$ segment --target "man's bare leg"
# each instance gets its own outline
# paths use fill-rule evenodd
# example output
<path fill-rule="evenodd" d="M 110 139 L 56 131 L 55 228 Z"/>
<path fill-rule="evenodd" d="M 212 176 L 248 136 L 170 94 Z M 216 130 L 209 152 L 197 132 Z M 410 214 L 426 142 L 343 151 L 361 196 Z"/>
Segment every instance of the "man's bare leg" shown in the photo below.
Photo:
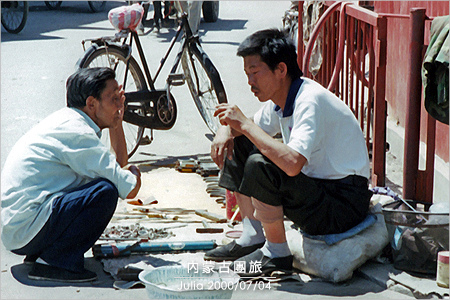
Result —
<path fill-rule="evenodd" d="M 243 230 L 242 234 L 240 238 L 236 240 L 236 243 L 242 246 L 248 246 L 258 244 L 265 242 L 265 238 L 261 222 L 257 220 L 254 216 L 254 209 L 251 198 L 237 192 L 234 192 L 243 222 Z"/>
<path fill-rule="evenodd" d="M 254 216 L 261 221 L 266 237 L 266 243 L 261 249 L 265 256 L 272 258 L 289 256 L 291 253 L 287 243 L 284 222 L 283 206 L 274 206 L 266 204 L 256 199 L 252 199 L 252 203 L 255 210 Z"/>

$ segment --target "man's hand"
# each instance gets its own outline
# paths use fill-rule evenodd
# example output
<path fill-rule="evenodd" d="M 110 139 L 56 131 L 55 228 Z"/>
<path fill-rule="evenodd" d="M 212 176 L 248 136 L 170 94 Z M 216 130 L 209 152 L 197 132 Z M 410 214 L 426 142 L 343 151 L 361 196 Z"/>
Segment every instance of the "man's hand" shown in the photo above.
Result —
<path fill-rule="evenodd" d="M 245 135 L 258 149 L 261 153 L 269 159 L 289 176 L 294 176 L 298 175 L 306 162 L 306 158 L 285 144 L 281 143 L 270 136 L 254 123 L 253 120 L 246 117 L 237 106 L 233 106 L 229 104 L 219 104 L 214 115 L 219 117 L 220 123 L 229 127 L 232 136 Z M 211 152 L 211 156 L 218 166 L 223 165 L 223 149 L 230 148 L 230 143 L 216 135 L 213 144 Z M 230 150 L 228 154 L 232 154 Z"/>
<path fill-rule="evenodd" d="M 123 129 L 122 124 L 124 112 L 125 94 L 124 90 L 122 89 L 122 85 L 120 85 L 117 92 L 117 97 L 119 100 L 118 108 L 119 106 L 118 115 L 119 116 L 115 125 L 109 128 L 110 142 L 117 161 L 121 167 L 127 166 L 128 162 L 128 155 L 127 151 L 126 142 Z"/>
<path fill-rule="evenodd" d="M 118 90 L 117 89 L 115 98 L 117 99 L 118 111 L 118 118 L 116 122 L 112 127 L 112 129 L 115 129 L 120 126 L 121 128 L 122 124 L 125 107 L 125 101 L 126 99 L 124 90 L 122 85 L 119 85 Z"/>
<path fill-rule="evenodd" d="M 133 174 L 137 177 L 137 182 L 135 188 L 127 195 L 127 199 L 131 199 L 136 197 L 140 189 L 141 185 L 141 173 L 138 167 L 134 165 L 130 165 L 127 169 Z"/>
<path fill-rule="evenodd" d="M 237 106 L 225 103 L 223 104 L 219 104 L 216 108 L 214 115 L 218 117 L 221 124 L 225 126 L 229 126 L 233 129 L 241 133 L 242 133 L 242 127 L 248 124 L 253 123 L 251 119 L 247 118 Z"/>
<path fill-rule="evenodd" d="M 231 161 L 233 152 L 234 144 L 234 138 L 231 132 L 231 128 L 227 126 L 221 126 L 218 130 L 214 139 L 211 146 L 211 156 L 213 160 L 218 166 L 221 170 L 224 164 L 225 154 Z"/>

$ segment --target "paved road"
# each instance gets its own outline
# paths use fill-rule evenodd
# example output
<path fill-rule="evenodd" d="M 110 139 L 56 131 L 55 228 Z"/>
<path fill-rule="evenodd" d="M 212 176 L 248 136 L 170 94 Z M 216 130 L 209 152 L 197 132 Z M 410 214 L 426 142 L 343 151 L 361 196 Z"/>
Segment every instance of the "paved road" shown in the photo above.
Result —
<path fill-rule="evenodd" d="M 3 167 L 6 156 L 19 137 L 46 116 L 65 105 L 65 80 L 75 69 L 75 63 L 84 52 L 81 43 L 83 39 L 115 34 L 114 30 L 107 19 L 107 10 L 125 4 L 125 1 L 109 1 L 103 13 L 91 13 L 87 1 L 65 1 L 59 11 L 49 11 L 43 1 L 31 1 L 29 17 L 23 31 L 16 35 L 9 34 L 2 27 L 1 44 L 1 163 Z M 271 27 L 282 27 L 281 18 L 285 10 L 289 8 L 290 1 L 227 1 L 220 4 L 220 19 L 215 23 L 201 23 L 199 32 L 204 48 L 220 72 L 230 103 L 243 103 L 241 107 L 245 113 L 252 114 L 260 105 L 250 92 L 242 68 L 242 59 L 235 55 L 237 47 L 246 36 L 259 29 Z M 186 86 L 173 89 L 179 112 L 176 124 L 170 131 L 154 131 L 154 144 L 140 148 L 132 160 L 137 161 L 155 160 L 163 156 L 177 157 L 187 155 L 208 153 L 209 149 L 208 130 L 197 111 Z M 153 32 L 141 38 L 151 65 L 154 70 L 175 31 L 163 27 L 160 33 Z M 160 86 L 165 82 L 160 81 Z"/>

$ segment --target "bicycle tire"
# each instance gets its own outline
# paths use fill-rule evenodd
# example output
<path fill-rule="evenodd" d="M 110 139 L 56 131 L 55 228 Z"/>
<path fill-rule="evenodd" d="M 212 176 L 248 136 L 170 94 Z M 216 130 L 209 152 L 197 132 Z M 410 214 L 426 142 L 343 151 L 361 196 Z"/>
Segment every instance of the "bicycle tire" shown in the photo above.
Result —
<path fill-rule="evenodd" d="M 1 22 L 6 31 L 13 34 L 17 34 L 24 29 L 27 19 L 28 15 L 29 7 L 28 1 L 10 1 L 11 7 L 5 7 L 6 1 L 2 3 Z M 20 3 L 24 4 L 21 7 Z"/>
<path fill-rule="evenodd" d="M 45 1 L 44 0 L 45 4 L 49 10 L 56 10 L 60 9 L 61 6 L 63 1 Z"/>
<path fill-rule="evenodd" d="M 217 21 L 219 16 L 219 1 L 204 1 L 202 5 L 202 11 L 205 22 L 209 23 L 213 23 Z"/>
<path fill-rule="evenodd" d="M 96 13 L 103 11 L 106 5 L 106 1 L 88 1 L 88 4 L 90 8 L 91 12 Z"/>
<path fill-rule="evenodd" d="M 214 117 L 215 107 L 220 103 L 227 103 L 227 99 L 224 87 L 219 74 L 217 70 L 210 59 L 199 44 L 196 42 L 191 42 L 184 48 L 181 61 L 186 82 L 199 112 L 206 124 L 213 134 L 215 134 L 220 126 L 218 117 Z"/>
<path fill-rule="evenodd" d="M 147 89 L 145 78 L 136 60 L 132 57 L 129 58 L 129 72 L 127 78 L 127 83 L 123 83 L 125 77 L 126 59 L 127 56 L 124 50 L 117 46 L 109 45 L 107 50 L 106 47 L 92 47 L 87 50 L 85 54 L 78 63 L 78 67 L 82 68 L 93 67 L 109 67 L 116 70 L 116 79 L 119 84 L 123 84 L 124 91 L 130 92 Z M 127 122 L 123 121 L 123 126 L 127 148 L 128 157 L 130 158 L 137 150 L 141 141 L 145 128 L 140 126 L 134 125 Z M 102 141 L 108 146 L 110 145 L 108 132 L 104 131 L 102 135 Z M 144 115 L 143 109 L 136 106 L 134 109 L 138 114 Z"/>

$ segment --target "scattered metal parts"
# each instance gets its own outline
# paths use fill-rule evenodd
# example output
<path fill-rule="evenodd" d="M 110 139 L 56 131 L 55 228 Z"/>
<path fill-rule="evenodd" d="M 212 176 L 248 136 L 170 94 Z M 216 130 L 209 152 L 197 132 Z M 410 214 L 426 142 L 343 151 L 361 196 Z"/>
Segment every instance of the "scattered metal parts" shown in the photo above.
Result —
<path fill-rule="evenodd" d="M 235 223 L 234 221 L 235 219 L 240 210 L 240 206 L 239 208 L 238 206 L 234 213 L 232 217 L 227 224 L 229 226 L 227 227 L 234 228 L 234 225 L 238 223 Z"/>
<path fill-rule="evenodd" d="M 143 203 L 141 199 L 136 199 L 138 200 L 131 200 L 127 201 L 128 204 L 137 205 L 143 205 Z"/>
<path fill-rule="evenodd" d="M 196 214 L 203 217 L 218 223 L 225 223 L 227 222 L 227 218 L 217 214 L 210 212 L 209 212 L 206 210 L 199 210 L 201 209 L 197 210 L 196 209 L 195 214 Z"/>
<path fill-rule="evenodd" d="M 176 164 L 176 169 L 181 172 L 195 172 L 198 168 L 199 164 L 197 160 L 193 159 L 184 160 L 180 159 L 179 159 Z"/>
<path fill-rule="evenodd" d="M 167 230 L 164 228 L 160 229 L 154 228 L 147 228 L 143 226 L 138 223 L 134 224 L 128 225 L 113 225 L 105 229 L 100 238 L 100 239 L 117 240 L 145 239 L 154 240 L 154 239 L 165 238 L 172 236 L 176 236 L 172 232 Z"/>
<path fill-rule="evenodd" d="M 203 227 L 204 228 L 196 228 L 196 232 L 199 233 L 222 233 L 224 231 L 223 228 L 214 228 L 210 227 L 209 223 L 205 221 L 202 221 Z"/>

